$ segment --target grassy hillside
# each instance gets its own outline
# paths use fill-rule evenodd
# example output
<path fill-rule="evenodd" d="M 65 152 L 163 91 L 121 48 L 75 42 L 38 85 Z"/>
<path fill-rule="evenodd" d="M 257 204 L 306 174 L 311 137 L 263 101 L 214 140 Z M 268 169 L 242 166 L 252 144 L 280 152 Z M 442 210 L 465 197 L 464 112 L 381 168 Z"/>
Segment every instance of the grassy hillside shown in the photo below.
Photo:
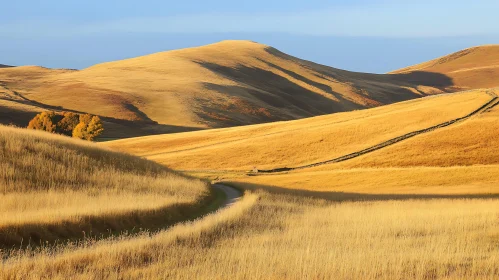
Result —
<path fill-rule="evenodd" d="M 27 66 L 0 69 L 0 106 L 17 110 L 20 115 L 28 115 L 33 110 L 60 109 L 71 110 L 99 115 L 109 121 L 113 131 L 107 131 L 107 137 L 120 137 L 184 131 L 197 129 L 251 124 L 282 120 L 289 120 L 337 112 L 368 108 L 436 93 L 455 90 L 452 83 L 442 75 L 421 72 L 408 74 L 380 75 L 349 72 L 305 61 L 285 54 L 269 46 L 247 41 L 225 41 L 201 47 L 164 52 L 120 61 L 99 64 L 83 70 L 55 69 Z M 16 124 L 21 125 L 27 121 L 22 118 L 15 118 Z M 19 108 L 20 104 L 31 108 Z"/>
<path fill-rule="evenodd" d="M 267 169 L 283 167 L 292 167 L 327 160 L 363 149 L 409 132 L 425 128 L 467 115 L 489 101 L 491 97 L 484 91 L 476 91 L 414 100 L 367 110 L 336 114 L 286 122 L 175 134 L 134 138 L 104 143 L 109 147 L 145 157 L 180 170 L 243 170 L 248 171 L 255 167 L 259 169 Z"/>
<path fill-rule="evenodd" d="M 184 217 L 180 209 L 185 212 L 188 207 L 197 210 L 201 201 L 209 196 L 209 189 L 204 182 L 184 177 L 152 162 L 103 149 L 89 143 L 51 134 L 0 126 L 0 214 L 0 245 L 5 246 L 30 242 L 35 245 L 42 241 L 52 241 L 84 235 L 97 235 L 111 231 L 118 231 L 136 227 L 145 227 L 173 222 Z"/>
<path fill-rule="evenodd" d="M 436 74 L 440 74 L 452 79 L 452 84 L 463 89 L 480 87 L 485 88 L 490 88 L 499 86 L 499 45 L 490 45 L 470 48 L 417 65 L 412 66 L 391 72 L 391 74 L 403 74 L 410 75 L 419 72 L 423 72 Z"/>
<path fill-rule="evenodd" d="M 43 277 L 54 279 L 79 278 L 83 279 L 122 278 L 130 279 L 159 278 L 189 279 L 199 277 L 218 279 L 319 279 L 333 277 L 343 279 L 494 279 L 499 276 L 499 225 L 498 221 L 499 167 L 492 162 L 474 166 L 440 166 L 384 167 L 373 166 L 349 168 L 346 162 L 273 175 L 248 176 L 237 173 L 218 172 L 219 176 L 233 176 L 224 180 L 248 190 L 242 200 L 229 207 L 195 222 L 178 225 L 168 230 L 131 238 L 121 236 L 113 239 L 32 252 L 21 251 L 0 255 L 5 261 L 1 264 L 0 278 L 37 279 Z M 159 153 L 158 157 L 171 149 L 180 158 L 196 152 L 206 168 L 221 168 L 232 162 L 240 169 L 247 165 L 246 156 L 274 167 L 284 161 L 290 164 L 299 164 L 348 152 L 408 131 L 466 115 L 490 101 L 492 97 L 483 90 L 408 101 L 379 108 L 287 122 L 114 141 L 104 144 L 138 153 Z M 404 141 L 363 156 L 368 157 L 387 149 L 447 130 L 496 116 L 496 107 L 488 107 L 464 121 Z M 441 145 L 442 152 L 449 158 L 460 155 L 459 146 L 449 151 Z M 187 161 L 178 161 L 187 166 L 199 166 L 194 156 Z M 407 156 L 404 150 L 397 151 L 400 159 L 411 158 L 410 148 Z M 244 147 L 257 142 L 257 149 L 247 153 Z M 211 166 L 202 153 L 206 148 L 210 152 Z M 458 138 L 470 136 L 465 129 L 461 134 L 453 134 Z M 322 146 L 315 146 L 317 142 L 327 142 Z M 475 135 L 477 143 L 484 140 Z M 317 152 L 304 153 L 305 149 Z M 282 143 L 282 148 L 272 145 Z"/>
<path fill-rule="evenodd" d="M 279 123 L 168 135 L 143 137 L 107 142 L 107 146 L 143 156 L 178 169 L 191 170 L 195 174 L 223 178 L 233 181 L 255 184 L 266 189 L 270 186 L 282 189 L 298 189 L 333 192 L 327 196 L 344 198 L 353 193 L 378 194 L 435 194 L 498 193 L 499 163 L 497 159 L 495 134 L 498 114 L 497 100 L 493 101 L 488 108 L 464 121 L 411 138 L 347 161 L 280 174 L 262 175 L 250 177 L 232 171 L 248 171 L 255 167 L 259 169 L 268 169 L 299 166 L 329 160 L 358 151 L 399 136 L 467 115 L 493 99 L 488 89 L 438 96 L 399 103 L 372 109 Z"/>
<path fill-rule="evenodd" d="M 25 255 L 4 262 L 0 273 L 0 277 L 7 278 L 37 279 L 44 276 L 53 279 L 112 279 L 116 278 L 137 279 L 191 279 L 199 277 L 213 279 L 320 279 L 332 277 L 342 279 L 495 279 L 499 274 L 499 246 L 499 232 L 497 199 L 474 200 L 464 199 L 385 201 L 363 201 L 338 203 L 322 199 L 303 198 L 299 195 L 281 195 L 260 193 L 258 199 L 253 196 L 245 198 L 235 206 L 192 224 L 182 225 L 150 237 L 109 241 L 86 247 L 68 248 L 58 254 L 42 253 L 33 256 Z"/>

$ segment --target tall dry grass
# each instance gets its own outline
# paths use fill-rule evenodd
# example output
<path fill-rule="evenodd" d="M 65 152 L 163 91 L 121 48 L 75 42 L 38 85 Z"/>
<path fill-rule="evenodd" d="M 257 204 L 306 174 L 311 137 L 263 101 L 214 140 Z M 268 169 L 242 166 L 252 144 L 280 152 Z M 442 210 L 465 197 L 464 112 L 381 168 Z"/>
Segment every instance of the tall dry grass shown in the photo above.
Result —
<path fill-rule="evenodd" d="M 202 181 L 181 176 L 160 165 L 146 160 L 100 148 L 94 144 L 41 132 L 0 126 L 0 212 L 0 239 L 11 242 L 22 239 L 42 240 L 44 235 L 56 230 L 47 230 L 47 227 L 60 228 L 62 236 L 72 237 L 67 231 L 85 230 L 85 224 L 98 217 L 108 217 L 98 223 L 103 224 L 109 221 L 108 229 L 117 230 L 125 224 L 127 219 L 141 218 L 140 211 L 154 211 L 178 205 L 194 205 L 209 194 L 208 186 Z M 24 226 L 30 227 L 30 232 L 24 232 Z M 123 216 L 114 221 L 113 216 Z"/>
<path fill-rule="evenodd" d="M 5 278 L 17 279 L 45 277 L 53 279 L 229 279 L 476 279 L 494 279 L 499 277 L 499 201 L 491 199 L 481 200 L 458 199 L 391 201 L 371 201 L 336 203 L 320 199 L 311 199 L 290 195 L 259 193 L 259 199 L 248 197 L 235 206 L 198 223 L 183 225 L 150 238 L 146 237 L 117 243 L 113 242 L 53 255 L 44 253 L 31 258 L 21 256 L 4 264 L 0 275 Z"/>

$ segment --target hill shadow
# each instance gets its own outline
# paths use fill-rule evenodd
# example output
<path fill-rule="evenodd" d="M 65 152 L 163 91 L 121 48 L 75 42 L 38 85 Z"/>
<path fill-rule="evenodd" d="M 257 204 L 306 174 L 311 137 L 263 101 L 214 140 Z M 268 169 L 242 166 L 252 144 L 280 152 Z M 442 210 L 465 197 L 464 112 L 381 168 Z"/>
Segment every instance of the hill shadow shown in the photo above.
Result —
<path fill-rule="evenodd" d="M 392 79 L 397 81 L 409 83 L 415 85 L 419 85 L 439 88 L 443 89 L 454 86 L 454 82 L 452 78 L 444 74 L 440 73 L 420 71 L 414 71 L 414 72 L 398 74 L 386 74 Z"/>
<path fill-rule="evenodd" d="M 298 114 L 302 117 L 306 117 L 345 111 L 347 106 L 348 109 L 360 109 L 360 106 L 345 99 L 339 94 L 335 92 L 328 86 L 311 81 L 295 73 L 289 75 L 299 80 L 327 91 L 327 92 L 340 101 L 335 101 L 325 97 L 299 85 L 281 76 L 270 71 L 259 68 L 242 65 L 235 67 L 229 67 L 216 64 L 198 61 L 197 63 L 204 68 L 235 82 L 248 85 L 248 88 L 237 86 L 223 86 L 210 83 L 204 83 L 205 87 L 222 93 L 231 96 L 235 96 L 234 92 L 245 92 L 249 97 L 253 97 L 275 108 L 285 108 L 289 110 L 291 114 Z M 277 69 L 283 69 L 275 65 Z"/>
<path fill-rule="evenodd" d="M 409 83 L 414 85 L 418 85 L 442 88 L 451 87 L 455 85 L 452 78 L 442 73 L 421 71 L 415 71 L 407 73 L 395 74 L 379 74 L 369 73 L 353 72 L 334 68 L 329 66 L 318 64 L 313 62 L 291 57 L 288 55 L 272 47 L 269 47 L 264 50 L 270 54 L 285 60 L 308 64 L 303 66 L 310 69 L 310 65 L 314 65 L 321 69 L 313 69 L 313 70 L 330 77 L 338 78 L 338 75 L 332 71 L 325 71 L 322 69 L 328 68 L 327 69 L 350 73 L 354 75 L 367 75 L 378 78 L 383 77 L 400 82 Z"/>
<path fill-rule="evenodd" d="M 98 138 L 97 141 L 104 139 L 121 139 L 126 138 L 160 134 L 186 132 L 200 130 L 204 128 L 160 124 L 150 119 L 133 121 L 98 115 L 104 123 L 104 134 Z M 8 107 L 0 104 L 0 124 L 9 125 L 14 125 L 20 127 L 26 127 L 31 119 L 40 112 L 45 111 L 62 111 L 71 112 L 79 114 L 86 114 L 86 112 L 68 109 L 61 106 L 54 106 L 45 104 L 22 97 L 22 99 L 2 99 L 6 101 L 35 107 L 38 110 L 32 112 Z M 130 103 L 129 110 L 134 110 L 135 113 L 143 113 Z"/>
<path fill-rule="evenodd" d="M 226 182 L 222 183 L 230 185 L 236 184 L 243 187 L 245 189 L 257 191 L 259 190 L 271 193 L 288 195 L 303 198 L 311 198 L 337 202 L 375 201 L 406 200 L 423 200 L 446 199 L 499 199 L 499 194 L 373 194 L 363 193 L 341 192 L 314 191 L 290 189 L 274 186 L 234 182 L 236 183 Z"/>

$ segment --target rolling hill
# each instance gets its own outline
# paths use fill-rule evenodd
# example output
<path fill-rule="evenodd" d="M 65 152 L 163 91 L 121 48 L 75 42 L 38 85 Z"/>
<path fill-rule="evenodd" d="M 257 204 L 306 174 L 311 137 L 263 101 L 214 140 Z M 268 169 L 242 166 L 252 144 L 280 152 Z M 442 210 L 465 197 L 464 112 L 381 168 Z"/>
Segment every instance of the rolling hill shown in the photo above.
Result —
<path fill-rule="evenodd" d="M 142 137 L 108 142 L 103 145 L 145 157 L 171 167 L 203 175 L 213 173 L 212 177 L 228 178 L 237 182 L 284 188 L 329 191 L 373 193 L 458 193 L 462 192 L 497 193 L 496 187 L 499 161 L 495 147 L 499 144 L 494 134 L 497 130 L 498 99 L 494 90 L 477 90 L 422 98 L 360 111 L 348 112 L 284 122 L 165 135 Z M 392 143 L 346 161 L 307 168 L 299 168 L 295 171 L 273 174 L 257 173 L 258 176 L 246 176 L 245 173 L 253 169 L 264 170 L 304 166 L 328 161 L 374 147 L 383 142 Z M 398 142 L 391 141 L 405 135 L 411 136 Z M 419 135 L 414 131 L 424 131 Z M 453 179 L 449 180 L 450 173 Z"/>
<path fill-rule="evenodd" d="M 492 98 L 484 91 L 450 94 L 402 102 L 361 111 L 340 113 L 297 120 L 230 128 L 216 129 L 176 134 L 148 136 L 108 142 L 104 144 L 109 147 L 141 156 L 166 164 L 175 169 L 188 170 L 241 170 L 248 171 L 255 167 L 259 169 L 266 169 L 298 166 L 326 160 L 364 149 L 403 134 L 435 125 L 463 116 L 478 108 Z"/>
<path fill-rule="evenodd" d="M 68 69 L 50 69 L 33 66 L 26 66 L 0 69 L 0 109 L 2 123 L 13 123 L 24 126 L 35 112 L 50 109 L 83 112 L 99 115 L 107 122 L 106 136 L 115 138 L 252 124 L 294 119 L 373 107 L 456 89 L 447 76 L 437 73 L 417 72 L 383 75 L 350 72 L 321 65 L 287 55 L 269 46 L 247 41 L 225 41 L 215 44 L 194 48 L 163 52 L 125 60 L 99 64 L 80 71 Z"/>
<path fill-rule="evenodd" d="M 462 50 L 458 52 L 445 56 L 423 63 L 398 70 L 391 72 L 391 74 L 408 74 L 420 72 L 439 74 L 443 75 L 451 79 L 454 86 L 464 89 L 481 88 L 490 88 L 499 86 L 499 45 L 485 45 L 487 46 L 474 47 Z"/>
<path fill-rule="evenodd" d="M 153 162 L 103 149 L 91 143 L 44 132 L 0 126 L 0 200 L 0 248 L 4 249 L 16 245 L 28 245 L 28 240 L 34 245 L 38 245 L 42 242 L 52 242 L 92 235 L 98 236 L 113 231 L 129 230 L 139 225 L 144 228 L 163 226 L 188 218 L 189 213 L 197 213 L 201 204 L 214 200 L 207 184 L 199 180 L 185 177 Z"/>

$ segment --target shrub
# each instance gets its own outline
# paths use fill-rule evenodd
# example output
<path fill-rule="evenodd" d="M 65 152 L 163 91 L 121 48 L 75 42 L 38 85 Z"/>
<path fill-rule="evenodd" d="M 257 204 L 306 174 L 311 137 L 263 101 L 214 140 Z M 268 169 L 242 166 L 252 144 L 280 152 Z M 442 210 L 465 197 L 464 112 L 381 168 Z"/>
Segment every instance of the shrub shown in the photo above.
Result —
<path fill-rule="evenodd" d="M 93 116 L 86 114 L 88 115 L 80 115 L 80 121 L 78 125 L 74 128 L 72 136 L 75 138 L 83 139 L 91 141 L 93 140 L 103 132 L 103 126 L 101 121 L 98 116 Z"/>
<path fill-rule="evenodd" d="M 68 136 L 72 136 L 74 128 L 79 124 L 80 120 L 80 118 L 78 114 L 70 112 L 64 112 L 62 113 L 63 117 L 57 124 L 57 132 Z"/>
<path fill-rule="evenodd" d="M 52 111 L 38 113 L 29 123 L 28 128 L 31 129 L 47 131 L 48 132 L 61 134 L 81 139 L 92 141 L 98 136 L 101 135 L 104 129 L 100 117 L 87 114 L 82 115 L 70 112 L 57 113 Z"/>
<path fill-rule="evenodd" d="M 55 112 L 50 111 L 48 112 L 43 112 L 39 114 L 38 114 L 29 122 L 28 127 L 28 128 L 37 130 L 41 130 L 53 133 L 56 133 L 58 120 L 59 121 L 62 117 L 61 116 L 56 114 Z"/>

